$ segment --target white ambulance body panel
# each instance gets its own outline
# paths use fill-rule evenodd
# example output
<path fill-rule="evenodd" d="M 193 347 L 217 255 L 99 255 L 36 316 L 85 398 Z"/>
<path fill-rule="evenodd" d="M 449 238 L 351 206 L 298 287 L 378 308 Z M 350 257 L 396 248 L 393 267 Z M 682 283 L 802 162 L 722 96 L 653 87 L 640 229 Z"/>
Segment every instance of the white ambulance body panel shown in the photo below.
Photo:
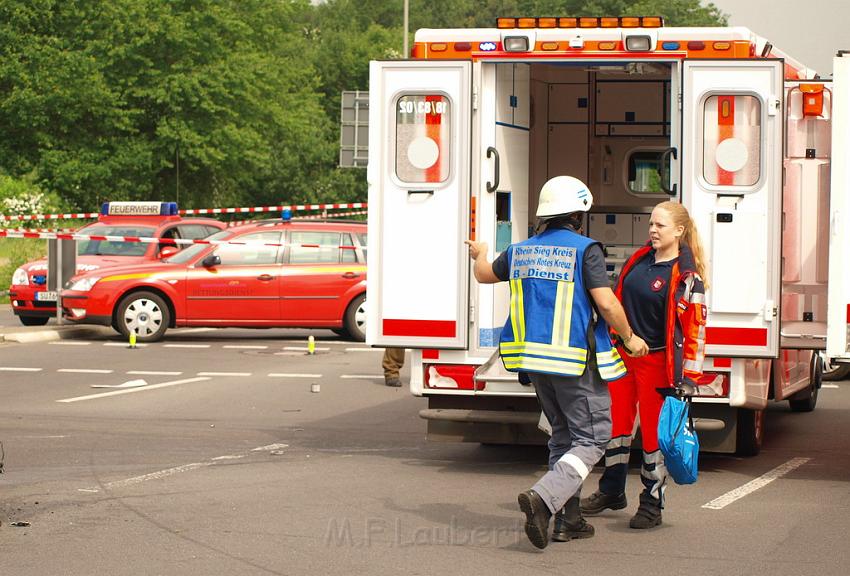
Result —
<path fill-rule="evenodd" d="M 472 63 L 468 62 L 394 61 L 370 63 L 370 142 L 383 144 L 370 146 L 368 171 L 369 193 L 368 327 L 367 340 L 370 344 L 388 346 L 466 348 L 468 336 L 468 257 L 462 241 L 467 237 L 470 176 L 470 116 Z"/>
<path fill-rule="evenodd" d="M 833 360 L 850 362 L 850 339 L 847 334 L 850 323 L 850 240 L 850 167 L 850 53 L 845 52 L 833 59 L 833 84 L 832 88 L 833 114 L 832 149 L 833 157 L 831 177 L 831 210 L 829 266 L 827 355 Z"/>
<path fill-rule="evenodd" d="M 779 328 L 782 161 L 783 62 L 779 61 L 715 61 L 685 60 L 683 72 L 683 202 L 696 222 L 704 242 L 709 271 L 708 305 L 710 314 L 706 354 L 746 357 L 777 357 L 779 350 Z"/>

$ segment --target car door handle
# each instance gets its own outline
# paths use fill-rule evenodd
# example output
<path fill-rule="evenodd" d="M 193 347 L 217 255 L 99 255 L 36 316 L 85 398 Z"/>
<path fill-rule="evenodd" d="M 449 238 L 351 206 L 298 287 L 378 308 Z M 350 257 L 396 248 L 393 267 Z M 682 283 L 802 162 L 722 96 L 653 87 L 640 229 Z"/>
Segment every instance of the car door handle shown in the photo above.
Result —
<path fill-rule="evenodd" d="M 347 272 L 342 275 L 343 278 L 350 279 L 356 278 L 360 276 L 360 274 L 359 273 L 351 272 Z"/>
<path fill-rule="evenodd" d="M 257 277 L 257 279 L 261 281 L 270 281 L 274 279 L 275 278 L 271 275 L 267 274 L 263 274 Z"/>

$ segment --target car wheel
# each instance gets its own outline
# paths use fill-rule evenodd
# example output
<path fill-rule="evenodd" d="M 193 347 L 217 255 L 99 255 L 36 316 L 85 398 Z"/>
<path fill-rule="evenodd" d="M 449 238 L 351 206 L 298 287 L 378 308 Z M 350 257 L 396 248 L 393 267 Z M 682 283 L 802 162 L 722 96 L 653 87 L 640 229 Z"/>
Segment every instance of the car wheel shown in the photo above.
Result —
<path fill-rule="evenodd" d="M 344 321 L 345 329 L 351 339 L 360 342 L 365 341 L 366 323 L 366 295 L 362 294 L 353 299 L 346 310 Z"/>
<path fill-rule="evenodd" d="M 49 317 L 20 316 L 19 317 L 20 322 L 25 326 L 42 326 L 46 325 L 49 320 Z"/>
<path fill-rule="evenodd" d="M 823 368 L 824 362 L 820 355 L 813 354 L 810 372 L 810 386 L 806 389 L 796 394 L 789 398 L 789 405 L 791 410 L 795 412 L 810 412 L 815 409 L 823 377 Z"/>
<path fill-rule="evenodd" d="M 119 332 L 125 337 L 129 336 L 131 332 L 135 333 L 139 342 L 153 342 L 161 339 L 165 333 L 170 323 L 170 311 L 168 306 L 160 296 L 151 292 L 142 291 L 130 294 L 122 299 L 117 310 L 116 324 Z"/>
<path fill-rule="evenodd" d="M 736 451 L 739 456 L 756 456 L 761 450 L 764 434 L 764 410 L 756 410 L 740 408 L 737 412 L 737 434 Z"/>
<path fill-rule="evenodd" d="M 824 365 L 823 374 L 823 380 L 828 381 L 838 381 L 847 379 L 850 374 L 850 364 L 846 363 L 841 363 L 831 362 Z"/>

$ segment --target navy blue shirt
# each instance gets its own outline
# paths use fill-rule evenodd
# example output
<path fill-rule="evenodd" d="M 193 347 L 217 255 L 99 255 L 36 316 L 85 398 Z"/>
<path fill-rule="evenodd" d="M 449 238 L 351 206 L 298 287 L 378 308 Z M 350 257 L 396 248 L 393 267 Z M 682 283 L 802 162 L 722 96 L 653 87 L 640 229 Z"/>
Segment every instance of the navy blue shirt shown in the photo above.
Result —
<path fill-rule="evenodd" d="M 636 334 L 645 340 L 651 351 L 664 349 L 666 345 L 666 322 L 667 300 L 673 265 L 679 258 L 655 264 L 655 250 L 651 250 L 647 255 L 634 264 L 625 277 L 623 284 L 622 301 L 629 323 Z"/>

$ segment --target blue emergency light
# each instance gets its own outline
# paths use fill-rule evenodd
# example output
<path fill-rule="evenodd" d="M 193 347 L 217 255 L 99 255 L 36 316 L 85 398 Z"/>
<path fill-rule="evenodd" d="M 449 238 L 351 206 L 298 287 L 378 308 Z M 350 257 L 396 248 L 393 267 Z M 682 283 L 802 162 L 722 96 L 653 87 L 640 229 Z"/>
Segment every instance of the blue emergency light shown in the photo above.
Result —
<path fill-rule="evenodd" d="M 292 217 L 292 213 L 291 209 L 287 208 L 286 208 L 282 210 L 281 214 L 281 218 L 284 222 L 288 222 L 291 221 Z"/>
<path fill-rule="evenodd" d="M 101 210 L 100 214 L 104 216 L 171 216 L 178 215 L 178 207 L 176 202 L 137 202 L 121 201 L 119 202 L 106 202 L 102 204 Z"/>

